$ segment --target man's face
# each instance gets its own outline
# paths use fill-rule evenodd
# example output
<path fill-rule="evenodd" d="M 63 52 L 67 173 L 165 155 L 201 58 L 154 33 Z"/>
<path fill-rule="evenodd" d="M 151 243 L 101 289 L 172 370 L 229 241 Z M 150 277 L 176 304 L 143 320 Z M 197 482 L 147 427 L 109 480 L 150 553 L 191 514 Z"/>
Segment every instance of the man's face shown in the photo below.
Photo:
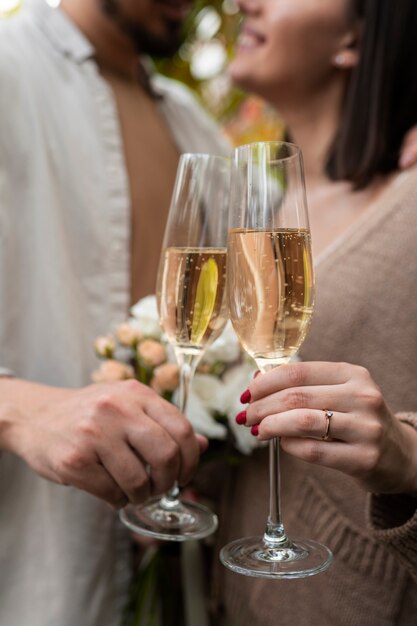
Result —
<path fill-rule="evenodd" d="M 139 53 L 149 54 L 158 57 L 170 56 L 177 51 L 182 39 L 182 29 L 184 21 L 191 7 L 192 0 L 100 0 L 102 9 L 108 17 L 115 21 L 132 42 Z"/>

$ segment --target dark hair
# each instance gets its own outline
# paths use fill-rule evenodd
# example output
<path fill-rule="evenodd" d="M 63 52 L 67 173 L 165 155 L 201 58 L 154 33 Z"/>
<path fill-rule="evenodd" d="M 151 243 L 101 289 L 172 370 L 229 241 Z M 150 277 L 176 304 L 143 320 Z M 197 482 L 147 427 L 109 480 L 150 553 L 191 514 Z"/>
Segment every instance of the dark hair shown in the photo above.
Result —
<path fill-rule="evenodd" d="M 361 21 L 358 64 L 352 71 L 347 88 L 341 125 L 330 151 L 326 172 L 332 180 L 350 180 L 357 189 L 364 188 L 377 174 L 386 174 L 398 167 L 399 150 L 405 134 L 417 121 L 417 0 L 351 0 L 352 18 Z"/>

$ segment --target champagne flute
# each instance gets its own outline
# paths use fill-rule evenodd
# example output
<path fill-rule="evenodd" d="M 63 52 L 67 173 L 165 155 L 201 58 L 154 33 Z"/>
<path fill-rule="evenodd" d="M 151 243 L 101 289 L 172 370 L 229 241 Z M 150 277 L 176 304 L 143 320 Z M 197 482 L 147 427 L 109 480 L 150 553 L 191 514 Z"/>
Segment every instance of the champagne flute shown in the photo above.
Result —
<path fill-rule="evenodd" d="M 160 322 L 168 341 L 172 346 L 180 368 L 179 409 L 185 413 L 191 380 L 205 350 L 221 333 L 227 321 L 225 282 L 226 278 L 226 253 L 228 214 L 228 199 L 230 176 L 230 158 L 205 154 L 184 154 L 180 158 L 162 249 L 157 282 L 157 299 Z M 141 505 L 129 505 L 121 511 L 121 520 L 134 532 L 166 540 L 181 541 L 206 537 L 217 529 L 217 517 L 207 508 L 197 503 L 181 501 L 177 483 L 162 498 L 154 497 Z"/>
<path fill-rule="evenodd" d="M 290 360 L 296 353 L 305 338 L 312 318 L 314 299 L 314 283 L 311 246 L 301 151 L 296 145 L 283 142 L 260 142 L 235 148 L 232 164 L 228 246 L 227 277 L 229 312 L 233 326 L 244 348 L 255 360 L 261 372 L 265 372 Z M 275 439 L 269 443 L 270 498 L 268 519 L 264 536 L 236 539 L 221 549 L 220 558 L 225 567 L 243 575 L 266 578 L 303 578 L 326 570 L 333 559 L 329 548 L 311 540 L 288 538 L 281 519 L 280 500 L 279 441 Z"/>

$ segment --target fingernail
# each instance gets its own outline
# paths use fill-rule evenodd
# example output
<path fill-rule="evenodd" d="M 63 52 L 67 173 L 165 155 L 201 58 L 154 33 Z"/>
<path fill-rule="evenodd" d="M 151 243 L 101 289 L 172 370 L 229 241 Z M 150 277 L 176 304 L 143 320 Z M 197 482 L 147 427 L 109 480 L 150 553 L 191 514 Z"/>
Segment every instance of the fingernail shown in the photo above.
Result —
<path fill-rule="evenodd" d="M 399 164 L 401 168 L 405 169 L 411 166 L 416 161 L 416 157 L 413 151 L 406 151 L 401 155 L 400 159 Z"/>
<path fill-rule="evenodd" d="M 256 437 L 259 433 L 259 426 L 255 424 L 251 428 L 251 434 Z"/>
<path fill-rule="evenodd" d="M 246 410 L 243 410 L 236 415 L 235 420 L 237 424 L 242 425 L 246 423 L 247 418 L 247 414 Z"/>
<path fill-rule="evenodd" d="M 250 389 L 246 389 L 242 394 L 240 398 L 240 402 L 244 404 L 249 403 L 251 399 L 251 394 L 249 390 Z"/>

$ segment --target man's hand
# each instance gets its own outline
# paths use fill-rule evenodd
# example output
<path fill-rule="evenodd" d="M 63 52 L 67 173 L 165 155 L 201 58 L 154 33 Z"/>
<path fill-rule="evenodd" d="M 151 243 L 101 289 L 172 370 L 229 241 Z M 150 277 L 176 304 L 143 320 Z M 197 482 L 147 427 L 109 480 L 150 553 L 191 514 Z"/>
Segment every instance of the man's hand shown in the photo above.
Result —
<path fill-rule="evenodd" d="M 16 386 L 11 395 L 5 394 L 9 402 L 0 406 L 0 446 L 22 457 L 35 472 L 54 482 L 79 488 L 99 497 L 119 509 L 128 502 L 139 503 L 150 495 L 162 493 L 171 487 L 176 479 L 183 485 L 190 480 L 198 462 L 200 450 L 206 447 L 206 439 L 195 435 L 188 421 L 173 405 L 159 397 L 153 390 L 134 380 L 89 386 L 79 390 L 57 389 L 15 380 L 1 381 L 2 390 Z"/>

